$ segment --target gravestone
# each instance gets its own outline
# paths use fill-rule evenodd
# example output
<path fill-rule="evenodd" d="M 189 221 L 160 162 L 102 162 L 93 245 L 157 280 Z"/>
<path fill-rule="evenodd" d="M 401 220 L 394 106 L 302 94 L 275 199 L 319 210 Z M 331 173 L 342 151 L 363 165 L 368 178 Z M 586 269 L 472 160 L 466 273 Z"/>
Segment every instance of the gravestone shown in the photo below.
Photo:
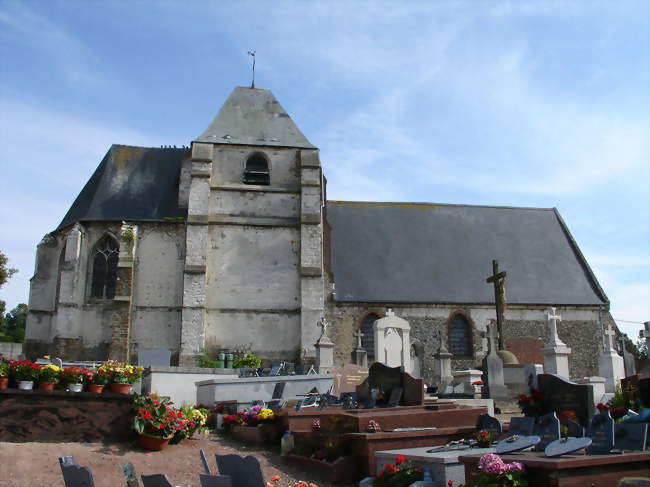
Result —
<path fill-rule="evenodd" d="M 174 485 L 165 474 L 152 474 L 150 475 L 141 475 L 142 482 L 144 487 L 174 487 Z"/>
<path fill-rule="evenodd" d="M 614 423 L 608 410 L 604 412 L 597 414 L 592 418 L 588 431 L 587 436 L 592 439 L 592 444 L 588 451 L 591 454 L 608 454 L 614 446 Z"/>
<path fill-rule="evenodd" d="M 269 376 L 276 376 L 280 375 L 280 373 L 283 367 L 283 363 L 281 362 L 275 362 L 277 363 L 272 363 L 271 369 L 269 373 Z"/>
<path fill-rule="evenodd" d="M 540 437 L 541 441 L 535 446 L 535 451 L 544 451 L 547 445 L 561 437 L 560 428 L 560 423 L 554 411 L 538 418 L 535 425 L 534 434 Z"/>
<path fill-rule="evenodd" d="M 138 359 L 138 365 L 143 367 L 160 366 L 170 366 L 171 352 L 169 349 L 138 349 L 137 353 Z"/>
<path fill-rule="evenodd" d="M 605 388 L 607 393 L 614 393 L 617 385 L 619 384 L 621 379 L 625 377 L 624 363 L 623 359 L 613 347 L 614 341 L 615 333 L 610 324 L 604 332 L 604 346 L 601 352 L 598 360 L 599 376 L 606 378 Z"/>
<path fill-rule="evenodd" d="M 200 479 L 201 487 L 232 487 L 232 480 L 230 476 L 205 474 L 200 474 Z"/>
<path fill-rule="evenodd" d="M 628 351 L 623 336 L 621 336 L 619 340 L 620 349 L 622 350 L 623 354 L 624 367 L 625 373 L 626 378 L 637 374 L 636 369 L 635 358 L 633 354 Z"/>
<path fill-rule="evenodd" d="M 363 404 L 365 410 L 366 409 L 374 409 L 376 406 L 378 394 L 378 389 L 372 389 Z"/>
<path fill-rule="evenodd" d="M 362 339 L 365 334 L 359 329 L 353 333 L 353 335 L 357 341 L 357 344 L 353 351 L 353 360 L 355 364 L 361 367 L 367 368 L 368 364 L 367 355 L 367 351 L 363 347 Z"/>
<path fill-rule="evenodd" d="M 614 425 L 614 436 L 615 440 L 613 449 L 624 451 L 627 450 L 637 450 L 641 451 L 645 450 L 648 431 L 648 424 L 621 423 Z"/>
<path fill-rule="evenodd" d="M 322 316 L 317 325 L 322 328 L 321 334 L 315 345 L 316 357 L 316 364 L 319 374 L 329 373 L 332 369 L 334 365 L 334 344 L 328 336 L 327 333 L 327 329 L 330 325 L 328 321 Z"/>
<path fill-rule="evenodd" d="M 541 374 L 537 376 L 539 391 L 543 394 L 543 398 L 542 402 L 547 409 L 559 413 L 566 411 L 573 411 L 582 427 L 586 427 L 589 423 L 593 414 L 594 405 L 593 396 L 593 390 L 591 386 L 584 384 L 576 384 L 554 374 Z"/>
<path fill-rule="evenodd" d="M 510 453 L 521 451 L 536 446 L 541 441 L 541 437 L 535 435 L 525 436 L 514 435 L 498 442 L 496 446 L 496 453 L 500 455 Z"/>
<path fill-rule="evenodd" d="M 494 325 L 491 323 L 488 327 L 490 351 L 483 361 L 484 365 L 483 369 L 486 373 L 486 386 L 483 390 L 488 390 L 488 397 L 496 400 L 507 398 L 507 390 L 504 383 L 503 363 L 501 357 L 497 354 L 496 341 L 494 334 Z"/>
<path fill-rule="evenodd" d="M 59 461 L 64 481 L 65 487 L 93 487 L 95 486 L 92 473 L 89 467 L 81 466 L 76 464 L 72 455 L 69 456 L 59 457 Z"/>
<path fill-rule="evenodd" d="M 535 423 L 535 419 L 532 417 L 515 417 L 511 418 L 507 434 L 509 436 L 515 435 L 524 436 L 528 436 L 532 435 Z"/>
<path fill-rule="evenodd" d="M 405 373 L 401 367 L 389 367 L 379 362 L 375 362 L 369 369 L 368 377 L 356 389 L 358 402 L 362 403 L 366 401 L 372 389 L 377 389 L 380 396 L 384 398 L 384 403 L 379 403 L 378 406 L 384 406 L 387 399 L 390 395 L 393 388 L 398 387 L 403 389 L 402 398 L 399 405 L 403 406 L 422 405 L 424 401 L 423 379 L 414 379 L 409 373 Z"/>
<path fill-rule="evenodd" d="M 368 376 L 369 368 L 360 366 L 353 364 L 347 364 L 341 368 L 333 369 L 331 373 L 333 377 L 333 382 L 331 394 L 334 396 L 340 397 L 342 393 L 347 393 L 356 392 L 356 387 L 364 381 Z"/>
<path fill-rule="evenodd" d="M 387 407 L 391 408 L 392 407 L 398 407 L 403 393 L 403 389 L 400 387 L 395 387 L 391 390 L 390 395 L 387 403 Z"/>
<path fill-rule="evenodd" d="M 448 386 L 453 382 L 453 375 L 451 365 L 451 360 L 452 354 L 448 352 L 444 340 L 438 331 L 436 335 L 439 345 L 433 361 L 433 377 L 434 383 L 437 387 L 438 391 L 444 392 Z"/>
<path fill-rule="evenodd" d="M 559 337 L 557 330 L 557 322 L 561 320 L 561 316 L 556 314 L 556 307 L 549 307 L 546 313 L 549 329 L 549 342 L 541 350 L 544 355 L 544 371 L 548 374 L 555 374 L 564 378 L 569 378 L 569 374 L 568 357 L 572 350 L 564 344 Z"/>
<path fill-rule="evenodd" d="M 501 424 L 498 419 L 487 414 L 482 414 L 478 416 L 478 417 L 475 429 L 476 433 L 482 430 L 487 430 L 491 435 L 491 440 L 492 442 L 496 441 L 502 432 L 502 428 Z"/>
<path fill-rule="evenodd" d="M 553 441 L 547 445 L 544 451 L 546 457 L 555 457 L 574 452 L 584 449 L 590 446 L 592 442 L 592 438 L 584 438 L 566 437 Z"/>
<path fill-rule="evenodd" d="M 396 316 L 390 308 L 384 317 L 377 320 L 373 323 L 375 352 L 375 360 L 384 364 L 389 367 L 404 367 L 405 370 L 411 370 L 410 353 L 410 326 L 407 321 Z"/>
<path fill-rule="evenodd" d="M 243 457 L 236 454 L 222 455 L 216 454 L 215 457 L 220 474 L 230 476 L 232 483 L 232 487 L 265 487 L 266 484 L 263 477 L 259 461 L 254 456 L 250 456 Z"/>

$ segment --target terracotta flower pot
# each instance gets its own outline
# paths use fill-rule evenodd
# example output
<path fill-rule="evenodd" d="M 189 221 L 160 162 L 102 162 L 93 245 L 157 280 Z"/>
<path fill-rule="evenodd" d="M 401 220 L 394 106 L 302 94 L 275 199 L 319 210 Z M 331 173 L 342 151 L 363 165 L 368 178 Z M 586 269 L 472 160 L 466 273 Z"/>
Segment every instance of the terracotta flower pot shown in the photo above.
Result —
<path fill-rule="evenodd" d="M 171 438 L 165 438 L 149 436 L 150 435 L 138 434 L 138 442 L 141 447 L 147 450 L 154 451 L 159 451 L 164 449 L 168 444 Z"/>
<path fill-rule="evenodd" d="M 109 386 L 109 390 L 114 393 L 123 394 L 128 394 L 130 393 L 132 388 L 132 384 L 111 383 Z"/>
<path fill-rule="evenodd" d="M 88 387 L 88 391 L 94 393 L 102 393 L 104 386 L 103 384 L 89 384 Z"/>
<path fill-rule="evenodd" d="M 1 389 L 5 389 L 8 387 L 9 379 L 8 377 L 0 377 L 0 391 Z"/>
<path fill-rule="evenodd" d="M 53 382 L 39 382 L 37 388 L 40 390 L 46 390 L 50 391 L 54 390 L 55 384 L 57 383 Z"/>

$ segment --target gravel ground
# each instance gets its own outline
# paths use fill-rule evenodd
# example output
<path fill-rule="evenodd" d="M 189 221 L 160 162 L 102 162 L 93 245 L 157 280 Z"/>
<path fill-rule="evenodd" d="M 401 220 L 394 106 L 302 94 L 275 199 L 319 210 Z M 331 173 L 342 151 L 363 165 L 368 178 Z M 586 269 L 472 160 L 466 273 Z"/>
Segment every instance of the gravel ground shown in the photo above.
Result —
<path fill-rule="evenodd" d="M 203 449 L 215 471 L 214 454 L 238 453 L 243 455 L 254 454 L 260 461 L 266 481 L 273 475 L 279 475 L 282 480 L 278 483 L 282 486 L 301 480 L 315 483 L 320 487 L 333 487 L 330 483 L 324 481 L 315 474 L 296 467 L 284 461 L 279 454 L 279 449 L 269 450 L 247 447 L 238 442 L 215 435 L 210 435 L 196 439 L 186 440 L 180 444 L 171 446 L 160 452 L 148 452 L 133 444 L 65 443 L 14 443 L 0 442 L 0 487 L 64 486 L 57 457 L 72 454 L 78 464 L 91 467 L 96 487 L 119 487 L 126 486 L 121 468 L 122 463 L 132 463 L 137 474 L 165 473 L 175 485 L 186 487 L 200 487 L 198 474 L 202 471 L 198 450 Z"/>

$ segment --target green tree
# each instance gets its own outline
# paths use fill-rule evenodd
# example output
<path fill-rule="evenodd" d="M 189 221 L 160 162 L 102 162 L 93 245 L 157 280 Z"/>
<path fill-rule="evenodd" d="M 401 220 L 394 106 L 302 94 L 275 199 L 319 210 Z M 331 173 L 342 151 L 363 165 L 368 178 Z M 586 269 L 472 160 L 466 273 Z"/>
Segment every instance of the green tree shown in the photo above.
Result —
<path fill-rule="evenodd" d="M 12 275 L 19 271 L 14 268 L 7 268 L 8 258 L 0 251 L 0 288 L 10 279 Z"/>
<path fill-rule="evenodd" d="M 4 253 L 0 252 L 0 288 L 7 282 L 8 282 L 12 275 L 19 271 L 16 269 L 7 267 L 8 259 Z M 6 321 L 5 317 L 6 303 L 0 299 L 0 341 L 15 341 L 13 334 L 9 336 L 6 332 Z M 20 332 L 16 331 L 17 335 L 16 338 L 20 338 L 21 343 L 24 339 L 24 325 L 23 323 L 22 333 L 22 337 L 20 337 Z M 17 306 L 12 312 L 19 308 Z M 23 305 L 26 309 L 26 305 Z"/>
<path fill-rule="evenodd" d="M 27 304 L 21 303 L 4 316 L 4 320 L 0 334 L 5 335 L 0 337 L 0 341 L 11 341 L 19 343 L 24 342 L 26 322 L 28 309 Z"/>

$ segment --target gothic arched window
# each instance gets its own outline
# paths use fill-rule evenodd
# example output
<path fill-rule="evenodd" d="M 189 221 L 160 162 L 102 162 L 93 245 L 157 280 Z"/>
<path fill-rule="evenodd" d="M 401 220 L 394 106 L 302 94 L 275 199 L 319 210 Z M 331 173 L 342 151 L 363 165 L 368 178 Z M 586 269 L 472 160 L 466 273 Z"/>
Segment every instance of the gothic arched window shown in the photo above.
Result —
<path fill-rule="evenodd" d="M 63 267 L 65 263 L 66 244 L 65 242 L 59 256 L 57 272 L 56 290 L 55 297 L 55 306 L 58 307 L 60 296 L 62 275 Z"/>
<path fill-rule="evenodd" d="M 246 163 L 243 182 L 246 184 L 263 185 L 270 185 L 270 175 L 268 162 L 265 157 L 259 153 L 255 153 L 249 157 Z"/>
<path fill-rule="evenodd" d="M 452 318 L 448 330 L 449 352 L 455 356 L 472 356 L 472 327 L 466 318 L 460 313 L 456 313 Z"/>
<path fill-rule="evenodd" d="M 361 323 L 361 332 L 364 334 L 361 340 L 362 346 L 367 352 L 367 356 L 369 360 L 374 359 L 375 355 L 374 340 L 374 324 L 376 320 L 380 319 L 379 315 L 375 313 L 368 313 L 363 319 Z"/>
<path fill-rule="evenodd" d="M 91 297 L 96 298 L 109 299 L 113 299 L 115 295 L 117 276 L 117 268 L 119 252 L 119 247 L 116 241 L 109 236 L 105 236 L 96 245 L 92 254 L 92 262 Z"/>

